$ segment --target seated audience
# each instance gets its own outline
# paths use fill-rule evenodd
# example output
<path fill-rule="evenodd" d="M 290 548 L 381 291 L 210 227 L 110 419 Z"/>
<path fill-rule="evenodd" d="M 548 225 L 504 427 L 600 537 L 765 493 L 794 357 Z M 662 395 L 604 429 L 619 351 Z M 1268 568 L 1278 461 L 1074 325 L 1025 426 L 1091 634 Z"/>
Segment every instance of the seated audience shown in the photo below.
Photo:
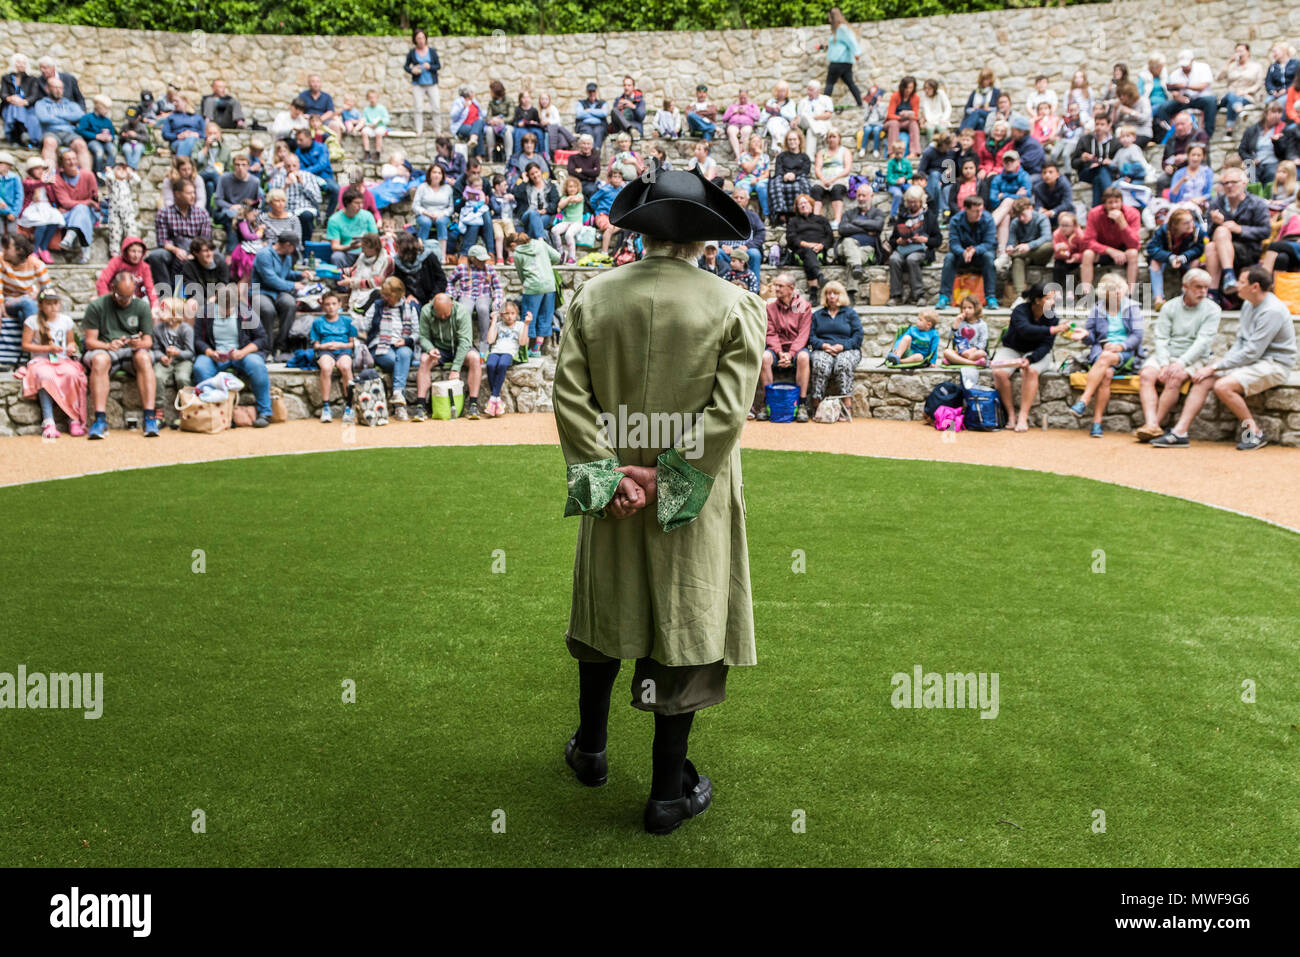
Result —
<path fill-rule="evenodd" d="M 996 227 L 992 216 L 985 210 L 983 198 L 977 194 L 966 196 L 962 212 L 952 217 L 949 224 L 949 250 L 945 257 L 942 270 L 939 297 L 936 305 L 938 309 L 949 308 L 957 271 L 977 271 L 982 275 L 986 308 L 997 308 L 995 259 L 996 243 Z"/>
<path fill-rule="evenodd" d="M 1247 404 L 1246 398 L 1286 382 L 1296 364 L 1296 338 L 1292 318 L 1286 305 L 1272 292 L 1273 276 L 1261 266 L 1255 264 L 1244 272 L 1237 289 L 1243 302 L 1236 339 L 1228 353 L 1203 365 L 1191 375 L 1192 384 L 1178 421 L 1169 432 L 1153 439 L 1150 446 L 1157 448 L 1187 448 L 1189 428 L 1211 392 L 1242 424 L 1237 450 L 1249 451 L 1263 447 L 1268 441 Z"/>
<path fill-rule="evenodd" d="M 417 408 L 415 418 L 421 422 L 430 411 L 432 369 L 443 367 L 447 370 L 447 379 L 457 380 L 465 373 L 465 418 L 478 419 L 477 402 L 483 369 L 481 354 L 473 346 L 473 310 L 469 304 L 455 301 L 449 293 L 439 293 L 419 311 L 418 337 L 421 354 L 417 375 Z"/>
<path fill-rule="evenodd" d="M 231 371 L 252 388 L 256 404 L 256 417 L 252 425 L 257 428 L 264 428 L 270 425 L 272 413 L 269 378 L 265 357 L 268 347 L 267 334 L 259 317 L 244 306 L 237 287 L 231 285 L 215 298 L 216 308 L 201 311 L 194 321 L 195 355 L 193 377 L 200 383 L 223 371 Z"/>
<path fill-rule="evenodd" d="M 1139 385 L 1144 424 L 1135 432 L 1138 442 L 1147 442 L 1164 434 L 1162 423 L 1178 401 L 1183 384 L 1210 358 L 1221 319 L 1221 308 L 1209 298 L 1210 276 L 1203 269 L 1192 268 L 1182 278 L 1181 295 L 1160 307 L 1151 338 L 1151 350 L 1141 369 Z"/>
<path fill-rule="evenodd" d="M 1054 323 L 1056 289 L 1036 282 L 1022 292 L 1021 299 L 1012 309 L 1008 325 L 993 356 L 994 381 L 1009 422 L 1014 422 L 1014 432 L 1028 431 L 1028 415 L 1038 391 L 1040 376 L 1053 368 L 1052 349 L 1055 337 L 1070 328 L 1069 322 Z M 1021 373 L 1019 414 L 1012 403 L 1011 377 L 1017 370 Z"/>
<path fill-rule="evenodd" d="M 1111 393 L 1111 383 L 1116 372 L 1130 372 L 1140 366 L 1145 354 L 1143 345 L 1144 323 L 1140 305 L 1128 296 L 1128 283 L 1112 272 L 1099 281 L 1094 301 L 1087 318 L 1082 343 L 1090 347 L 1085 387 L 1081 396 L 1069 409 L 1077 419 L 1084 415 L 1091 401 L 1094 415 L 1090 435 L 1097 439 L 1103 435 L 1102 421 Z"/>
<path fill-rule="evenodd" d="M 809 342 L 810 379 L 809 397 L 815 405 L 827 396 L 851 396 L 853 392 L 854 373 L 862 357 L 863 330 L 860 319 L 854 308 L 848 304 L 846 292 L 842 284 L 836 280 L 827 283 L 821 294 L 821 307 L 812 314 Z"/>
<path fill-rule="evenodd" d="M 1124 266 L 1130 289 L 1136 285 L 1138 273 L 1141 223 L 1138 210 L 1124 204 L 1122 192 L 1112 185 L 1103 194 L 1101 204 L 1089 211 L 1083 236 L 1084 250 L 1080 269 L 1081 291 L 1086 292 L 1091 289 L 1095 270 L 1098 263 Z"/>
<path fill-rule="evenodd" d="M 83 360 L 89 372 L 89 400 L 95 416 L 88 429 L 88 437 L 93 440 L 105 438 L 109 430 L 106 413 L 111 374 L 120 371 L 134 375 L 144 412 L 143 433 L 144 437 L 157 437 L 159 433 L 155 403 L 155 383 L 151 351 L 153 343 L 153 322 L 149 303 L 135 296 L 136 276 L 124 271 L 112 278 L 109 294 L 93 299 L 86 308 L 82 323 L 85 333 L 85 354 Z"/>
<path fill-rule="evenodd" d="M 918 186 L 911 186 L 905 194 L 898 214 L 893 220 L 889 234 L 882 244 L 882 252 L 888 256 L 890 291 L 889 305 L 923 304 L 922 267 L 933 262 L 943 238 L 936 210 L 928 205 L 924 190 Z M 905 269 L 910 292 L 904 290 Z"/>
<path fill-rule="evenodd" d="M 811 332 L 812 306 L 796 289 L 794 275 L 782 271 L 772 281 L 775 297 L 766 304 L 767 320 L 766 343 L 759 383 L 761 409 L 753 416 L 760 421 L 767 421 L 769 416 L 763 395 L 767 386 L 773 383 L 775 369 L 792 370 L 799 390 L 795 416 L 797 422 L 808 422 L 806 403 L 811 369 L 809 343 Z"/>

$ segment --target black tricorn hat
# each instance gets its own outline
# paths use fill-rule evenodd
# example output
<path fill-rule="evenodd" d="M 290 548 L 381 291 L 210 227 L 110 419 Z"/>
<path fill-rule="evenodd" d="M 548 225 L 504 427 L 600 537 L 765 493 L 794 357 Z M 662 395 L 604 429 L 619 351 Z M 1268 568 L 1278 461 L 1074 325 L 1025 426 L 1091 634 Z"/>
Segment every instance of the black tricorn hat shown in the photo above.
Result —
<path fill-rule="evenodd" d="M 744 209 L 725 191 L 704 177 L 696 166 L 688 170 L 662 170 L 658 158 L 652 158 L 651 164 L 642 175 L 635 178 L 619 192 L 609 212 L 610 224 L 648 236 L 676 242 L 697 242 L 712 239 L 749 239 L 751 227 Z"/>

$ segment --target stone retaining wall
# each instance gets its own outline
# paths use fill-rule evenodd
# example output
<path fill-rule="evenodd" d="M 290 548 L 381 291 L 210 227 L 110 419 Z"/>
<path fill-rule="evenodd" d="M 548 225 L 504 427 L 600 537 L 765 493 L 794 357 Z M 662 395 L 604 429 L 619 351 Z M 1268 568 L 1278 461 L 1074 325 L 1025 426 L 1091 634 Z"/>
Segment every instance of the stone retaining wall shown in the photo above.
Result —
<path fill-rule="evenodd" d="M 1063 91 L 1076 67 L 1086 66 L 1092 86 L 1104 89 L 1113 62 L 1123 61 L 1136 71 L 1154 49 L 1163 51 L 1173 67 L 1178 49 L 1191 46 L 1218 71 L 1238 40 L 1254 41 L 1255 57 L 1264 59 L 1273 40 L 1295 38 L 1294 5 L 1277 0 L 1261 0 L 1244 5 L 1234 0 L 1131 0 L 1117 3 L 1023 9 L 870 22 L 855 25 L 865 51 L 856 73 L 889 88 L 905 73 L 943 78 L 955 103 L 963 103 L 981 66 L 990 66 L 1004 89 L 1022 100 L 1037 72 L 1048 74 L 1056 90 Z M 340 104 L 342 94 L 378 87 L 389 110 L 410 108 L 409 79 L 402 68 L 409 45 L 408 37 L 334 37 L 168 33 L 0 20 L 0 44 L 6 56 L 19 49 L 33 59 L 48 53 L 79 78 L 85 94 L 105 92 L 118 101 L 134 101 L 142 88 L 160 91 L 168 80 L 195 92 L 207 92 L 213 79 L 224 76 L 248 108 L 282 109 L 315 70 Z M 765 97 L 779 78 L 796 86 L 825 75 L 825 55 L 814 48 L 829 35 L 824 23 L 803 27 L 744 30 L 432 38 L 444 66 L 440 79 L 444 113 L 462 82 L 485 94 L 488 78 L 500 78 L 511 93 L 524 89 L 550 92 L 566 116 L 591 78 L 612 96 L 626 72 L 635 77 L 653 110 L 665 94 L 684 102 L 702 79 L 726 99 L 741 85 Z"/>
<path fill-rule="evenodd" d="M 865 360 L 856 372 L 852 407 L 856 416 L 903 421 L 923 419 L 923 403 L 935 385 L 956 375 L 951 369 L 907 372 L 874 368 L 874 363 Z M 1300 374 L 1295 374 L 1289 383 L 1247 400 L 1269 441 L 1300 448 Z M 510 368 L 503 396 L 507 412 L 551 413 L 555 361 L 550 355 Z M 1091 422 L 1091 414 L 1080 420 L 1069 413 L 1068 406 L 1076 398 L 1066 376 L 1054 373 L 1042 376 L 1039 396 L 1031 416 L 1031 427 L 1064 428 L 1086 428 Z M 321 405 L 319 378 L 315 372 L 283 371 L 271 373 L 271 384 L 282 389 L 290 419 L 318 417 Z M 40 433 L 40 414 L 36 402 L 21 399 L 18 382 L 0 382 L 0 436 Z M 1192 426 L 1191 437 L 1198 440 L 1225 440 L 1234 438 L 1238 420 L 1212 396 Z M 1131 432 L 1144 422 L 1137 395 L 1112 396 L 1102 423 L 1108 431 Z M 139 396 L 132 380 L 113 382 L 106 414 L 112 428 L 123 428 L 128 409 L 140 409 Z M 484 407 L 489 393 L 485 378 L 480 394 L 480 408 Z M 981 372 L 981 385 L 992 387 L 992 373 Z M 414 373 L 407 390 L 408 402 L 415 399 Z M 336 377 L 331 397 L 337 408 L 340 394 Z M 1013 390 L 1018 401 L 1020 376 L 1013 377 Z M 253 402 L 250 392 L 240 394 L 244 405 Z"/>

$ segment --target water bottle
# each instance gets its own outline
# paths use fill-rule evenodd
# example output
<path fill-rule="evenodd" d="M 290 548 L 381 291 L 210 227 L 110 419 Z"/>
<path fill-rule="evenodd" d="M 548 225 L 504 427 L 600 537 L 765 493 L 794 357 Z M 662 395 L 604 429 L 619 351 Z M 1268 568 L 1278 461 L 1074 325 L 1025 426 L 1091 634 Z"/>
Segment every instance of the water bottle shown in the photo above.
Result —
<path fill-rule="evenodd" d="M 777 244 L 774 244 L 769 247 L 768 254 L 768 265 L 774 268 L 778 266 L 780 258 L 779 248 Z"/>

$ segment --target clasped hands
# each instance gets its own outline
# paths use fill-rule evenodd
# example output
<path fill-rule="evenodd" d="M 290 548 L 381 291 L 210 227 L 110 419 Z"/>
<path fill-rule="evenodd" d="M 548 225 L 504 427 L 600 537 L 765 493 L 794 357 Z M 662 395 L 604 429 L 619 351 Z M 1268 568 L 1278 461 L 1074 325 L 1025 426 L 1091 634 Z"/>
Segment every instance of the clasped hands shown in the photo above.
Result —
<path fill-rule="evenodd" d="M 614 470 L 625 476 L 621 481 L 607 508 L 612 516 L 619 519 L 629 517 L 641 509 L 654 504 L 657 497 L 657 469 L 643 466 L 622 466 Z"/>

